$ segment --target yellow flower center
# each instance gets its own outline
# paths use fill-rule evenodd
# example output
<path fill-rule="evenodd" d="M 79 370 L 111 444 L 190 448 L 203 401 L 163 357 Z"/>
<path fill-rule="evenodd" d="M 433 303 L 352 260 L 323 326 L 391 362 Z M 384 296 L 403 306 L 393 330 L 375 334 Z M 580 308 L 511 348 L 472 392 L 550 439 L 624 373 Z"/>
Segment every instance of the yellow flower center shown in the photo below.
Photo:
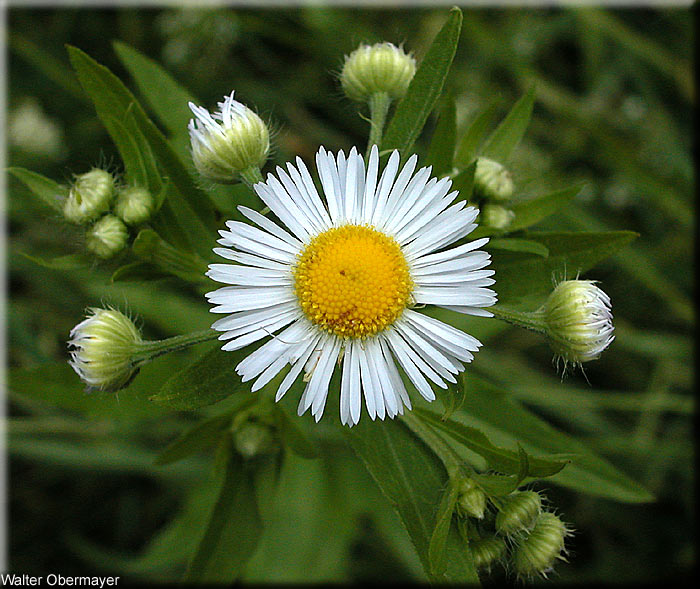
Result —
<path fill-rule="evenodd" d="M 315 237 L 302 252 L 295 270 L 295 289 L 300 304 L 307 317 L 321 328 L 342 337 L 363 337 L 372 335 L 385 329 L 397 319 L 409 303 L 413 286 L 407 263 L 397 242 L 392 238 L 367 226 L 347 225 L 337 228 L 333 228 Z"/>

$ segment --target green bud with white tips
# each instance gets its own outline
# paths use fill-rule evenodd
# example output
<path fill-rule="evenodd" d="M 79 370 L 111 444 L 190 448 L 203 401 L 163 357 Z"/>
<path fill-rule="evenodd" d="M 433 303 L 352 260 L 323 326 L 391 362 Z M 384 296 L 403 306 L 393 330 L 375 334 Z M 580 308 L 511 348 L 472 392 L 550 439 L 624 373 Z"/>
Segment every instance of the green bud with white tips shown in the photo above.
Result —
<path fill-rule="evenodd" d="M 528 491 L 517 491 L 501 499 L 498 506 L 499 511 L 496 516 L 495 523 L 496 530 L 500 533 L 506 535 L 512 535 L 532 527 L 541 511 L 542 502 L 539 494 L 534 491 L 526 490 Z"/>
<path fill-rule="evenodd" d="M 403 97 L 416 71 L 416 63 L 413 57 L 405 53 L 402 47 L 397 47 L 388 41 L 371 45 L 362 45 L 345 58 L 345 62 L 340 77 L 342 87 L 346 95 L 353 101 L 367 102 L 373 94 L 385 93 L 390 99 L 395 100 Z"/>
<path fill-rule="evenodd" d="M 68 362 L 90 389 L 113 392 L 125 387 L 131 380 L 138 370 L 133 360 L 134 355 L 142 341 L 140 333 L 132 321 L 124 314 L 114 309 L 90 308 L 88 317 L 71 330 L 69 344 L 71 360 Z"/>
<path fill-rule="evenodd" d="M 127 243 L 128 237 L 128 230 L 122 221 L 114 215 L 109 214 L 104 216 L 93 225 L 86 233 L 86 249 L 102 259 L 109 259 L 124 249 Z"/>
<path fill-rule="evenodd" d="M 115 214 L 119 217 L 128 225 L 137 225 L 145 222 L 151 217 L 154 205 L 154 199 L 148 190 L 142 187 L 134 186 L 127 187 L 119 191 L 114 207 Z"/>
<path fill-rule="evenodd" d="M 552 568 L 557 559 L 564 560 L 562 553 L 565 547 L 565 539 L 570 533 L 565 524 L 555 514 L 548 512 L 543 512 L 537 519 L 533 528 L 528 535 L 520 540 L 516 546 L 513 556 L 513 564 L 518 575 L 529 577 L 539 574 L 545 576 Z"/>
<path fill-rule="evenodd" d="M 480 223 L 487 227 L 502 231 L 506 230 L 510 225 L 515 217 L 515 213 L 511 210 L 499 205 L 490 203 L 483 204 L 480 210 Z"/>
<path fill-rule="evenodd" d="M 474 193 L 477 198 L 482 198 L 488 200 L 504 202 L 509 201 L 513 195 L 514 191 L 514 186 L 511 174 L 502 164 L 493 160 L 483 157 L 477 158 L 476 168 L 474 174 Z"/>
<path fill-rule="evenodd" d="M 108 172 L 99 168 L 94 168 L 88 172 L 77 176 L 71 187 L 63 208 L 65 218 L 72 223 L 84 224 L 94 220 L 109 209 L 115 190 L 115 184 L 113 176 Z"/>
<path fill-rule="evenodd" d="M 549 297 L 541 310 L 550 344 L 555 353 L 566 361 L 577 365 L 598 358 L 614 339 L 610 297 L 596 285 L 594 281 L 582 280 L 569 280 L 559 283 Z"/>
<path fill-rule="evenodd" d="M 477 569 L 485 569 L 489 570 L 494 563 L 498 561 L 504 556 L 507 547 L 504 539 L 496 536 L 488 536 L 488 537 L 471 540 L 469 544 L 471 551 L 474 564 Z"/>
<path fill-rule="evenodd" d="M 190 108 L 195 116 L 190 122 L 188 127 L 190 135 L 193 161 L 197 170 L 204 178 L 221 183 L 233 183 L 241 176 L 246 176 L 254 171 L 254 176 L 260 176 L 260 169 L 267 159 L 270 147 L 269 132 L 267 127 L 260 117 L 248 107 L 233 99 L 233 92 L 225 98 L 224 102 L 218 103 L 219 110 L 211 114 L 205 108 L 189 103 Z"/>
<path fill-rule="evenodd" d="M 486 496 L 483 490 L 471 479 L 467 478 L 460 483 L 458 503 L 458 508 L 464 515 L 478 519 L 483 519 L 486 508 Z"/>

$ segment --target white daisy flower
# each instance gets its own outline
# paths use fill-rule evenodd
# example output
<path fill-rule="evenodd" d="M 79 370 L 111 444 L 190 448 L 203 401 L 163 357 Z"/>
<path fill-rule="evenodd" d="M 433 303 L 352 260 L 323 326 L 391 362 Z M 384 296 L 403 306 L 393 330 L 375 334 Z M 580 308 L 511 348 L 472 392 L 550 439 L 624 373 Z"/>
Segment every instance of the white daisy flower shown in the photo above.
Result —
<path fill-rule="evenodd" d="M 412 404 L 399 372 L 399 366 L 425 400 L 436 398 L 429 381 L 445 389 L 482 344 L 476 338 L 416 310 L 415 306 L 430 304 L 472 315 L 492 316 L 485 308 L 496 303 L 496 293 L 487 287 L 494 283 L 489 253 L 477 250 L 489 241 L 485 238 L 445 249 L 474 230 L 478 210 L 462 201 L 452 204 L 459 192 L 449 192 L 452 180 L 431 178 L 431 167 L 416 170 L 417 156 L 413 155 L 399 172 L 399 152 L 392 153 L 383 172 L 379 174 L 379 153 L 374 146 L 367 166 L 354 147 L 347 157 L 341 150 L 335 157 L 321 146 L 316 159 L 324 200 L 320 196 L 301 158 L 254 186 L 255 191 L 286 228 L 242 205 L 238 210 L 255 225 L 229 220 L 214 252 L 236 264 L 211 264 L 207 275 L 213 280 L 230 285 L 206 294 L 214 312 L 228 314 L 211 326 L 222 332 L 223 350 L 236 350 L 267 337 L 273 337 L 236 366 L 244 382 L 255 379 L 251 390 L 257 391 L 290 364 L 291 368 L 277 389 L 276 400 L 280 400 L 304 370 L 307 383 L 298 408 L 299 416 L 309 409 L 317 421 L 322 417 L 334 368 L 342 362 L 340 394 L 340 422 L 352 426 L 360 420 L 362 396 L 370 419 L 394 417 Z"/>

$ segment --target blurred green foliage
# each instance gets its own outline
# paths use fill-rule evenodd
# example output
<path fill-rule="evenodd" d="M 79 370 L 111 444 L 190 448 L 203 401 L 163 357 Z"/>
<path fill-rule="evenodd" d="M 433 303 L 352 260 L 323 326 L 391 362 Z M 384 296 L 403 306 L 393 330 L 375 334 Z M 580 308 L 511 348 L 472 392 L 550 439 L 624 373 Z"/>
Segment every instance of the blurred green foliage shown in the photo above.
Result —
<path fill-rule="evenodd" d="M 541 337 L 493 321 L 474 324 L 474 334 L 486 343 L 470 369 L 496 382 L 513 397 L 617 466 L 656 496 L 656 502 L 629 506 L 545 484 L 550 501 L 576 529 L 569 563 L 557 567 L 557 581 L 642 582 L 687 576 L 693 566 L 693 326 L 694 173 L 691 154 L 694 89 L 691 48 L 694 40 L 690 9 L 553 9 L 465 10 L 460 42 L 445 91 L 455 98 L 459 130 L 466 129 L 478 114 L 495 102 L 492 127 L 534 83 L 535 106 L 531 125 L 509 162 L 519 200 L 584 182 L 576 199 L 537 227 L 546 230 L 633 230 L 642 237 L 589 273 L 613 299 L 617 339 L 601 359 L 560 380 L 551 364 L 551 353 Z M 113 304 L 139 315 L 146 336 L 153 339 L 201 329 L 212 322 L 200 288 L 166 278 L 147 284 L 110 281 L 111 272 L 99 265 L 69 272 L 42 268 L 21 253 L 48 258 L 82 251 L 82 236 L 11 177 L 7 205 L 9 244 L 8 354 L 9 372 L 9 541 L 11 570 L 36 574 L 101 572 L 133 579 L 166 581 L 180 578 L 196 540 L 190 531 L 206 516 L 212 493 L 209 451 L 168 466 L 153 467 L 155 457 L 195 419 L 148 403 L 143 398 L 176 369 L 204 350 L 181 351 L 144 368 L 132 386 L 114 397 L 81 395 L 77 377 L 66 364 L 66 336 L 88 305 Z M 77 46 L 125 80 L 130 80 L 111 43 L 117 39 L 159 62 L 204 105 L 211 106 L 234 88 L 238 99 L 255 108 L 276 130 L 271 166 L 299 155 L 309 162 L 320 143 L 332 151 L 366 143 L 367 123 L 341 94 L 336 78 L 344 56 L 362 42 L 401 41 L 420 58 L 443 23 L 446 10 L 254 9 L 12 9 L 8 12 L 8 165 L 25 167 L 62 182 L 100 162 L 122 172 L 117 152 L 70 68 L 64 44 Z M 342 439 L 322 422 L 318 427 L 325 441 L 320 461 L 287 455 L 275 501 L 261 510 L 268 530 L 243 575 L 249 581 L 424 580 L 424 572 L 396 515 Z M 436 122 L 434 116 L 414 148 L 424 157 Z M 26 132 L 27 119 L 45 131 Z"/>

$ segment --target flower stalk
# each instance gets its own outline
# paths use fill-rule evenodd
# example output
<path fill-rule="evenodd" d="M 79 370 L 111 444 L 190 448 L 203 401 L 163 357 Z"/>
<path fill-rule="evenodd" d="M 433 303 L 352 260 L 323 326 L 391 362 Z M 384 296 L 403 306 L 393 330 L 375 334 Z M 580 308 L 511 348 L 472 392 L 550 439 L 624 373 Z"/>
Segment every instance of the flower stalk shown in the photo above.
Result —
<path fill-rule="evenodd" d="M 154 341 L 145 341 L 137 345 L 132 361 L 133 365 L 137 366 L 148 362 L 158 357 L 168 353 L 181 350 L 197 344 L 216 339 L 219 334 L 215 331 L 211 329 L 203 330 L 171 337 L 166 339 Z"/>
<path fill-rule="evenodd" d="M 366 158 L 369 158 L 371 149 L 374 144 L 380 149 L 387 115 L 391 102 L 390 96 L 385 92 L 376 92 L 369 97 L 370 118 L 370 131 L 366 154 Z"/>

